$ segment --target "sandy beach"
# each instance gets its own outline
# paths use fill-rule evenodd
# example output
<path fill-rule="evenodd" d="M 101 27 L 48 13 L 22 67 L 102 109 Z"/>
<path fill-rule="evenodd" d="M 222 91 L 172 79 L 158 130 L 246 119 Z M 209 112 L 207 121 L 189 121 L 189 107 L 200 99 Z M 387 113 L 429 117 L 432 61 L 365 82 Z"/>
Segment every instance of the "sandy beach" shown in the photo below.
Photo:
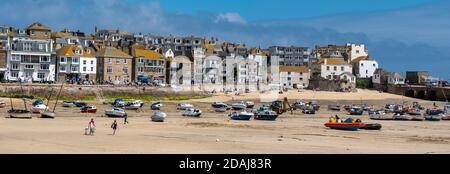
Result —
<path fill-rule="evenodd" d="M 168 114 L 165 122 L 159 123 L 150 121 L 150 116 L 154 111 L 150 110 L 148 103 L 139 111 L 128 111 L 130 124 L 124 125 L 122 119 L 116 119 L 120 123 L 117 133 L 113 136 L 110 126 L 114 119 L 103 116 L 106 109 L 111 109 L 111 105 L 104 105 L 99 102 L 91 102 L 97 106 L 98 112 L 94 114 L 81 114 L 78 108 L 62 108 L 61 101 L 56 110 L 58 117 L 54 119 L 37 118 L 35 114 L 33 119 L 25 120 L 7 118 L 7 111 L 10 106 L 8 98 L 0 98 L 8 103 L 6 108 L 0 108 L 0 153 L 4 154 L 19 153 L 67 153 L 71 154 L 98 153 L 169 154 L 173 153 L 194 154 L 203 153 L 223 154 L 236 153 L 279 154 L 292 153 L 296 154 L 325 153 L 364 153 L 450 153 L 450 121 L 431 122 L 427 121 L 416 122 L 412 121 L 378 121 L 368 119 L 367 112 L 362 116 L 354 116 L 361 119 L 366 123 L 381 123 L 384 127 L 380 130 L 341 131 L 328 129 L 323 125 L 333 113 L 346 117 L 346 111 L 336 112 L 328 111 L 325 105 L 338 102 L 342 104 L 363 103 L 380 107 L 387 103 L 406 101 L 418 101 L 425 106 L 430 106 L 434 103 L 375 91 L 360 90 L 356 93 L 318 92 L 304 90 L 300 92 L 292 91 L 279 95 L 272 93 L 251 93 L 238 96 L 219 94 L 209 98 L 186 101 L 166 101 L 162 110 Z M 305 115 L 297 110 L 294 114 L 286 113 L 282 115 L 275 121 L 260 121 L 251 119 L 250 121 L 235 121 L 228 118 L 228 113 L 214 113 L 210 105 L 215 101 L 219 101 L 231 103 L 231 100 L 254 100 L 257 107 L 276 98 L 288 97 L 289 101 L 300 100 L 318 100 L 322 106 L 318 114 L 312 115 Z M 181 112 L 175 109 L 176 104 L 181 102 L 188 102 L 203 110 L 203 115 L 199 118 L 188 118 L 181 116 Z M 98 132 L 93 136 L 84 136 L 84 130 L 91 118 L 95 118 Z M 23 101 L 14 98 L 14 107 L 23 108 Z M 445 103 L 436 103 L 441 106 Z"/>

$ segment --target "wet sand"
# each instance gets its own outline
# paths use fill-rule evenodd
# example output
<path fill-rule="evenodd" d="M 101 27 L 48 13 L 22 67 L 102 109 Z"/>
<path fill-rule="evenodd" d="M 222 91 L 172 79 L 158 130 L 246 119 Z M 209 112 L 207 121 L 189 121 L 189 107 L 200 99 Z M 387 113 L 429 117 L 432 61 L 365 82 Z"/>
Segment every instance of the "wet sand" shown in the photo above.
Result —
<path fill-rule="evenodd" d="M 123 119 L 119 119 L 119 129 L 113 137 L 110 126 L 114 119 L 103 116 L 104 111 L 112 107 L 95 102 L 98 110 L 96 114 L 81 114 L 78 108 L 63 108 L 60 103 L 56 110 L 58 114 L 57 119 L 46 119 L 38 118 L 35 114 L 33 119 L 23 120 L 6 118 L 9 105 L 9 99 L 3 98 L 8 104 L 7 108 L 0 108 L 0 153 L 149 153 L 153 154 L 180 153 L 192 154 L 203 153 L 225 154 L 232 153 L 256 153 L 261 154 L 284 153 L 386 153 L 450 153 L 450 121 L 431 122 L 427 121 L 416 122 L 412 121 L 378 121 L 368 119 L 367 112 L 362 116 L 354 116 L 361 119 L 366 123 L 381 123 L 383 128 L 377 131 L 371 130 L 349 131 L 332 130 L 323 126 L 331 114 L 339 114 L 345 118 L 346 112 L 333 112 L 326 109 L 326 104 L 338 102 L 342 104 L 358 103 L 362 102 L 380 107 L 386 103 L 406 101 L 419 101 L 422 105 L 431 106 L 433 102 L 418 100 L 389 94 L 363 90 L 357 93 L 336 93 L 305 91 L 301 92 L 293 91 L 276 97 L 281 98 L 288 96 L 290 100 L 302 99 L 307 100 L 318 99 L 322 107 L 318 114 L 312 115 L 305 115 L 296 110 L 293 115 L 289 113 L 282 114 L 276 121 L 233 121 L 228 118 L 228 113 L 214 113 L 210 105 L 214 101 L 222 101 L 231 103 L 230 99 L 241 100 L 246 99 L 255 101 L 256 107 L 260 105 L 261 95 L 257 93 L 236 96 L 219 94 L 210 98 L 185 101 L 193 104 L 203 110 L 203 115 L 199 118 L 189 118 L 181 116 L 181 111 L 175 110 L 177 102 L 165 102 L 162 110 L 168 114 L 165 123 L 150 122 L 150 116 L 154 111 L 150 110 L 148 103 L 139 111 L 128 111 L 130 124 L 122 125 Z M 98 132 L 93 136 L 84 136 L 84 130 L 91 118 L 95 118 Z M 15 98 L 14 102 L 16 107 L 23 107 L 23 103 Z M 436 103 L 442 106 L 443 103 Z"/>

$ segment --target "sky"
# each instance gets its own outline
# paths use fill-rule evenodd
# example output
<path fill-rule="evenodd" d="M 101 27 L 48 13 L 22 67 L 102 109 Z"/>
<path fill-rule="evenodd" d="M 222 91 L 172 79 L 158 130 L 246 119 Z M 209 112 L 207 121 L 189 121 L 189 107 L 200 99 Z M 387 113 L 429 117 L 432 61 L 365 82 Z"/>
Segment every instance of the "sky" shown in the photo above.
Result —
<path fill-rule="evenodd" d="M 245 43 L 249 46 L 266 47 L 273 45 L 292 45 L 313 47 L 317 44 L 324 45 L 328 44 L 365 43 L 368 47 L 370 56 L 379 61 L 381 67 L 391 71 L 395 71 L 405 74 L 406 71 L 427 70 L 433 75 L 448 80 L 450 76 L 450 1 L 444 0 L 325 0 L 185 0 L 80 0 L 76 1 L 68 0 L 1 0 L 0 5 L 0 25 L 9 25 L 23 28 L 35 21 L 41 22 L 50 26 L 55 30 L 66 28 L 73 30 L 81 30 L 89 33 L 93 32 L 95 26 L 102 28 L 120 28 L 131 32 L 161 35 L 195 35 L 203 37 L 217 37 L 222 40 Z"/>

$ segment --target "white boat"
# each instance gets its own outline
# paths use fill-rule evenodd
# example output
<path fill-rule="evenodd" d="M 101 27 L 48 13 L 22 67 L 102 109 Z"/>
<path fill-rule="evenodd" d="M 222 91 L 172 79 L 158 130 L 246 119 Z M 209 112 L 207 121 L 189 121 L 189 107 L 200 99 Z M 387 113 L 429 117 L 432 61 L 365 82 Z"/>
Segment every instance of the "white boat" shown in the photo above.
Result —
<path fill-rule="evenodd" d="M 202 113 L 203 112 L 199 109 L 191 108 L 187 108 L 183 114 L 181 115 L 185 116 L 194 117 L 199 117 Z"/>
<path fill-rule="evenodd" d="M 194 108 L 195 107 L 191 104 L 185 103 L 180 103 L 178 104 L 177 105 L 177 110 L 185 110 L 190 108 Z"/>
<path fill-rule="evenodd" d="M 6 107 L 6 102 L 2 100 L 0 100 L 0 108 L 2 108 Z"/>
<path fill-rule="evenodd" d="M 292 106 L 295 108 L 300 109 L 304 109 L 305 108 L 307 103 L 303 101 L 295 101 Z"/>
<path fill-rule="evenodd" d="M 47 111 L 43 111 L 39 114 L 41 114 L 41 118 L 52 118 L 52 119 L 56 117 L 56 113 L 55 112 Z"/>
<path fill-rule="evenodd" d="M 250 118 L 254 116 L 254 113 L 245 111 L 246 110 L 243 110 L 239 112 L 233 112 L 229 115 L 231 119 L 236 120 L 250 120 Z"/>
<path fill-rule="evenodd" d="M 225 112 L 229 109 L 226 107 L 216 107 L 218 108 L 214 108 L 215 112 Z"/>
<path fill-rule="evenodd" d="M 70 101 L 64 101 L 63 103 L 63 107 L 74 107 L 75 106 L 74 102 Z"/>
<path fill-rule="evenodd" d="M 369 118 L 375 120 L 392 120 L 394 119 L 393 115 L 387 114 L 386 114 L 384 110 L 377 110 L 375 111 L 374 111 L 369 114 Z"/>
<path fill-rule="evenodd" d="M 167 114 L 163 112 L 156 112 L 151 116 L 151 120 L 155 122 L 164 122 L 165 118 L 166 118 Z"/>
<path fill-rule="evenodd" d="M 163 105 L 161 102 L 155 102 L 151 104 L 150 108 L 153 110 L 160 110 Z"/>
<path fill-rule="evenodd" d="M 241 110 L 247 108 L 247 106 L 244 102 L 240 102 L 238 103 L 234 103 L 232 104 L 232 108 L 235 110 Z"/>
<path fill-rule="evenodd" d="M 141 108 L 141 102 L 137 101 L 132 101 L 134 102 L 130 102 L 126 104 L 125 103 L 124 109 L 129 110 L 136 110 L 140 108 Z"/>
<path fill-rule="evenodd" d="M 41 113 L 41 111 L 44 111 L 48 109 L 48 107 L 44 104 L 39 104 L 37 105 L 33 105 L 31 108 L 31 112 L 34 113 Z"/>
<path fill-rule="evenodd" d="M 121 108 L 114 108 L 110 110 L 106 110 L 105 113 L 105 115 L 109 117 L 118 117 L 120 118 L 125 116 L 126 114 L 125 110 Z"/>
<path fill-rule="evenodd" d="M 246 108 L 253 108 L 254 106 L 254 102 L 252 101 L 244 101 L 243 103 L 245 104 Z"/>
<path fill-rule="evenodd" d="M 395 120 L 399 120 L 408 121 L 413 119 L 414 118 L 410 115 L 400 114 L 396 113 L 398 114 L 394 114 L 393 119 Z"/>

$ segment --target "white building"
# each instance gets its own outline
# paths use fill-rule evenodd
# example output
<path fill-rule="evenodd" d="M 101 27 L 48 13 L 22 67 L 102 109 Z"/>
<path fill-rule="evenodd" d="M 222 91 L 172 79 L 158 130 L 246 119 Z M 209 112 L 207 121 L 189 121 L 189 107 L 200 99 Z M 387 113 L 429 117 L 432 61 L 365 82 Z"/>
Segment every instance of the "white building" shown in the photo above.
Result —
<path fill-rule="evenodd" d="M 309 84 L 310 74 L 310 70 L 305 66 L 281 66 L 279 67 L 280 75 L 280 81 L 281 85 L 283 88 L 294 89 L 300 89 L 307 88 Z"/>
<path fill-rule="evenodd" d="M 68 45 L 63 47 L 56 52 L 57 66 L 57 80 L 60 81 L 69 80 L 78 81 L 89 80 L 96 81 L 97 61 L 94 55 L 95 55 L 94 51 L 91 48 L 73 45 Z"/>
<path fill-rule="evenodd" d="M 344 73 L 352 73 L 352 65 L 348 64 L 343 58 L 324 58 L 320 60 L 319 59 L 318 63 L 320 66 L 320 75 L 321 77 L 326 79 L 333 80 L 339 79 L 339 76 Z"/>
<path fill-rule="evenodd" d="M 375 71 L 378 67 L 378 62 L 375 60 L 374 60 L 367 56 L 363 56 L 352 60 L 353 69 L 353 73 L 356 77 L 361 78 L 370 78 L 374 75 Z"/>
<path fill-rule="evenodd" d="M 388 75 L 387 82 L 388 80 L 388 84 L 393 85 L 404 85 L 405 83 L 405 78 L 400 74 L 396 72 L 390 72 Z"/>
<path fill-rule="evenodd" d="M 359 57 L 367 57 L 368 55 L 368 51 L 365 46 L 366 45 L 362 44 L 357 45 L 352 43 L 353 44 L 348 43 L 347 46 L 348 47 L 350 47 L 350 51 L 349 54 L 350 60 L 348 61 L 353 61 L 355 59 Z"/>

